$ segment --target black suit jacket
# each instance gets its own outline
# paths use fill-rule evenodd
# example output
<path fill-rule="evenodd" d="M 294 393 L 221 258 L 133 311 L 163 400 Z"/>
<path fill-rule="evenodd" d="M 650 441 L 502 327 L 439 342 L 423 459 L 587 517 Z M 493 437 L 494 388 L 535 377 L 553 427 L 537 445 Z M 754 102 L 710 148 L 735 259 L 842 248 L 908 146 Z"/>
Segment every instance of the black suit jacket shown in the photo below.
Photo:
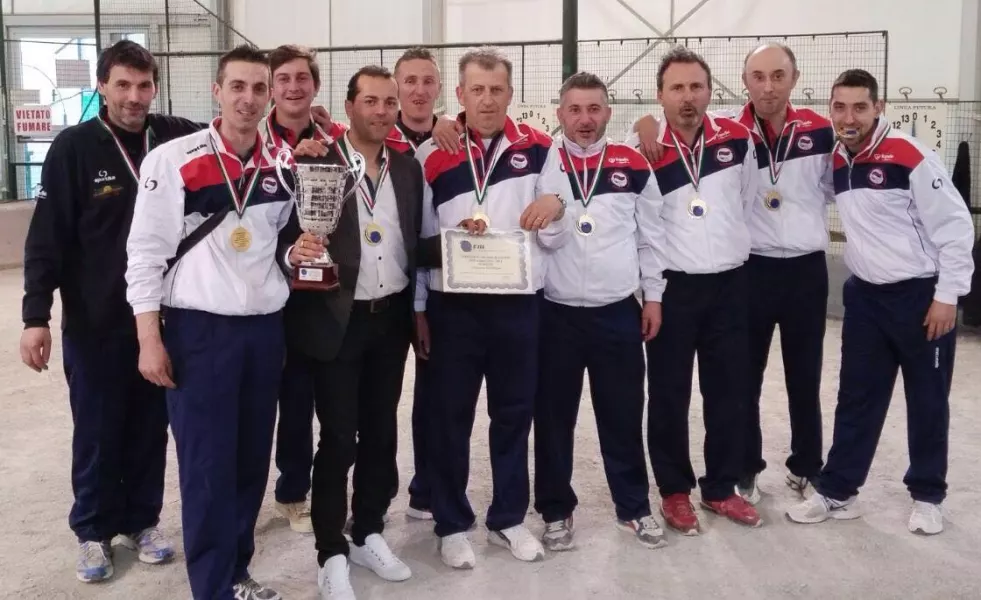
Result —
<path fill-rule="evenodd" d="M 358 208 L 359 196 L 355 193 L 346 199 L 335 233 L 329 236 L 328 253 L 338 267 L 340 287 L 332 291 L 293 290 L 284 310 L 285 329 L 288 352 L 299 353 L 314 359 L 324 361 L 332 360 L 340 350 L 352 309 L 360 268 L 363 227 L 359 222 Z M 417 264 L 416 256 L 421 228 L 423 177 L 420 165 L 412 158 L 389 150 L 389 177 L 395 193 L 399 221 L 408 261 L 409 286 L 404 293 L 409 295 L 408 310 L 404 313 L 407 320 L 412 320 L 412 298 L 415 288 Z M 290 219 L 280 235 L 278 256 L 282 256 L 302 233 L 295 207 Z M 320 160 L 332 164 L 342 164 L 335 145 L 331 145 L 327 156 Z M 344 193 L 351 189 L 353 182 L 349 177 Z"/>

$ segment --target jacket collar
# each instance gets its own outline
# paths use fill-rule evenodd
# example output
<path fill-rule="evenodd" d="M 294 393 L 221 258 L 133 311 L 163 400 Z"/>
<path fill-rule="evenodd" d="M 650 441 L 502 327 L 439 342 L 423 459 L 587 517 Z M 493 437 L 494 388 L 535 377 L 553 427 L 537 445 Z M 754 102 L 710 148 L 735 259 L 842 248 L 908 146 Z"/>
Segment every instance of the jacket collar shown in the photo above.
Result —
<path fill-rule="evenodd" d="M 246 162 L 242 165 L 244 170 L 249 170 L 255 168 L 263 168 L 275 165 L 275 162 L 269 153 L 269 149 L 265 143 L 258 129 L 256 131 L 256 145 L 252 154 Z M 214 147 L 221 153 L 242 164 L 242 162 L 235 152 L 230 149 L 224 137 L 220 134 L 219 129 L 222 118 L 219 116 L 212 120 L 209 125 L 208 132 L 210 140 L 214 143 Z"/>
<path fill-rule="evenodd" d="M 876 126 L 873 131 L 868 137 L 860 150 L 852 157 L 847 149 L 839 138 L 836 142 L 834 150 L 836 152 L 848 161 L 855 162 L 872 154 L 876 148 L 878 148 L 884 139 L 890 134 L 891 126 L 887 120 L 881 114 L 877 120 Z"/>
<path fill-rule="evenodd" d="M 715 118 L 710 116 L 707 111 L 703 118 L 702 127 L 705 134 L 705 143 L 707 144 L 714 140 L 721 130 L 721 126 L 717 122 Z M 662 118 L 660 124 L 660 130 L 658 142 L 664 146 L 673 147 L 674 143 L 669 132 L 670 126 L 667 122 L 667 118 Z"/>
<path fill-rule="evenodd" d="M 755 109 L 752 102 L 748 102 L 742 109 L 737 117 L 737 121 L 760 136 L 764 136 L 767 132 L 760 130 L 756 117 Z M 804 120 L 798 109 L 793 104 L 788 102 L 786 109 L 786 121 L 785 125 L 799 124 Z"/>
<path fill-rule="evenodd" d="M 526 138 L 526 134 L 521 132 L 510 116 L 506 116 L 504 126 L 502 132 L 503 138 L 500 143 L 506 147 Z M 470 130 L 470 136 L 471 142 L 478 146 L 482 152 L 484 147 L 480 143 L 481 135 L 474 130 Z M 458 113 L 457 121 L 466 128 L 466 117 L 465 112 Z M 465 140 L 466 133 L 461 135 L 461 141 Z"/>

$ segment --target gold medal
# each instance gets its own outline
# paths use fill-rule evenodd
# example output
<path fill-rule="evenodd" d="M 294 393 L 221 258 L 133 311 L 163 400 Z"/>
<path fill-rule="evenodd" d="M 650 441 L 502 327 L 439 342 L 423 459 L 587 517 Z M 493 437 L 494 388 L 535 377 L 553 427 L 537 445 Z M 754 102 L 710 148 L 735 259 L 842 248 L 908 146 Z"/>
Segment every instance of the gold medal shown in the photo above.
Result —
<path fill-rule="evenodd" d="M 480 220 L 484 221 L 486 227 L 489 228 L 490 226 L 490 219 L 485 213 L 481 212 L 475 212 L 472 218 L 475 221 Z"/>
<path fill-rule="evenodd" d="M 781 196 L 777 190 L 774 189 L 767 192 L 764 197 L 764 204 L 766 208 L 772 211 L 779 210 L 782 204 L 782 200 Z"/>
<path fill-rule="evenodd" d="M 382 227 L 374 223 L 370 223 L 364 230 L 364 238 L 367 243 L 372 246 L 376 246 L 382 242 L 383 238 L 383 233 L 384 231 Z"/>
<path fill-rule="evenodd" d="M 251 233 L 245 228 L 241 226 L 237 226 L 233 231 L 230 238 L 231 244 L 234 249 L 239 252 L 245 252 L 251 247 Z"/>
<path fill-rule="evenodd" d="M 707 204 L 697 195 L 689 202 L 688 210 L 689 215 L 693 218 L 701 218 L 707 213 Z"/>

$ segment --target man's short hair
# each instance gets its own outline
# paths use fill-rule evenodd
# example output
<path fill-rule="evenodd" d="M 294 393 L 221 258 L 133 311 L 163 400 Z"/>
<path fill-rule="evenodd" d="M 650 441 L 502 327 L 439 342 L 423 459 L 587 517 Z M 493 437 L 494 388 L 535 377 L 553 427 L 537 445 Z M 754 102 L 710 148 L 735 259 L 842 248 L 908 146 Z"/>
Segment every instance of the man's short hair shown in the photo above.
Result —
<path fill-rule="evenodd" d="M 501 51 L 494 47 L 490 46 L 483 46 L 479 48 L 471 50 L 462 55 L 458 64 L 460 83 L 463 83 L 466 67 L 472 63 L 475 63 L 482 68 L 488 70 L 493 70 L 499 65 L 504 65 L 507 73 L 509 87 L 512 82 L 513 66 L 511 62 Z"/>
<path fill-rule="evenodd" d="M 663 91 L 664 74 L 669 66 L 676 63 L 689 64 L 697 64 L 701 66 L 706 73 L 708 84 L 708 88 L 712 89 L 712 78 L 711 71 L 706 61 L 698 54 L 683 46 L 676 46 L 667 52 L 662 58 L 656 75 L 657 92 Z"/>
<path fill-rule="evenodd" d="M 767 42 L 756 47 L 748 52 L 744 58 L 744 69 L 748 62 L 749 58 L 758 51 L 765 48 L 776 48 L 782 50 L 788 57 L 795 72 L 798 70 L 798 66 L 795 54 L 794 53 L 789 46 L 778 42 Z"/>
<path fill-rule="evenodd" d="M 237 61 L 247 62 L 269 66 L 268 58 L 255 46 L 248 44 L 241 44 L 220 57 L 216 77 L 216 81 L 220 86 L 223 82 L 225 66 L 230 62 Z"/>
<path fill-rule="evenodd" d="M 154 84 L 159 83 L 159 69 L 154 57 L 146 48 L 130 40 L 121 40 L 102 51 L 98 58 L 96 71 L 97 81 L 101 83 L 107 83 L 109 78 L 112 67 L 119 65 L 131 68 L 145 73 L 151 71 Z"/>
<path fill-rule="evenodd" d="M 392 74 L 387 68 L 376 65 L 369 65 L 361 68 L 351 77 L 348 83 L 346 100 L 350 102 L 354 102 L 356 98 L 361 91 L 358 84 L 361 76 L 389 79 L 394 79 Z"/>
<path fill-rule="evenodd" d="M 278 47 L 271 51 L 268 58 L 270 69 L 272 73 L 285 64 L 297 59 L 302 59 L 306 60 L 315 85 L 319 88 L 320 84 L 320 73 L 315 52 L 303 46 L 292 44 L 286 44 Z"/>
<path fill-rule="evenodd" d="M 393 73 L 397 73 L 402 63 L 413 60 L 426 60 L 432 62 L 439 72 L 439 66 L 434 55 L 429 49 L 422 47 L 414 47 L 406 50 L 396 62 L 393 69 Z"/>
<path fill-rule="evenodd" d="M 568 77 L 561 87 L 559 95 L 561 100 L 570 89 L 578 89 L 591 90 L 598 89 L 602 91 L 605 100 L 608 100 L 609 96 L 607 87 L 600 77 L 592 73 L 584 72 L 580 72 Z"/>
<path fill-rule="evenodd" d="M 878 102 L 878 83 L 874 76 L 862 69 L 851 69 L 843 72 L 837 77 L 832 86 L 831 90 L 832 96 L 835 89 L 839 87 L 846 87 L 867 88 L 872 102 Z"/>

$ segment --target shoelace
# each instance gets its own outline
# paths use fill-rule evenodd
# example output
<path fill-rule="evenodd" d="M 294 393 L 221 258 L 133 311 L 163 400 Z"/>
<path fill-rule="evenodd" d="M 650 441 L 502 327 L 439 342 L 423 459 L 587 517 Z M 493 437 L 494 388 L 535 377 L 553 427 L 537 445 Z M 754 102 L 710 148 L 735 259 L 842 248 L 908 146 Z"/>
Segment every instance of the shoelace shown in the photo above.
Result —
<path fill-rule="evenodd" d="M 156 549 L 164 543 L 164 538 L 162 533 L 156 528 L 151 528 L 144 531 L 140 538 L 140 545 L 149 545 Z"/>
<path fill-rule="evenodd" d="M 83 561 L 85 564 L 89 564 L 106 559 L 107 555 L 102 545 L 97 542 L 86 542 L 83 546 Z"/>
<path fill-rule="evenodd" d="M 656 521 L 654 520 L 652 516 L 648 515 L 638 519 L 638 523 L 640 528 L 640 532 L 646 531 L 651 532 L 657 532 L 660 528 Z"/>
<path fill-rule="evenodd" d="M 560 521 L 556 522 L 546 523 L 545 534 L 546 536 L 551 535 L 562 533 L 567 529 L 564 521 Z"/>

